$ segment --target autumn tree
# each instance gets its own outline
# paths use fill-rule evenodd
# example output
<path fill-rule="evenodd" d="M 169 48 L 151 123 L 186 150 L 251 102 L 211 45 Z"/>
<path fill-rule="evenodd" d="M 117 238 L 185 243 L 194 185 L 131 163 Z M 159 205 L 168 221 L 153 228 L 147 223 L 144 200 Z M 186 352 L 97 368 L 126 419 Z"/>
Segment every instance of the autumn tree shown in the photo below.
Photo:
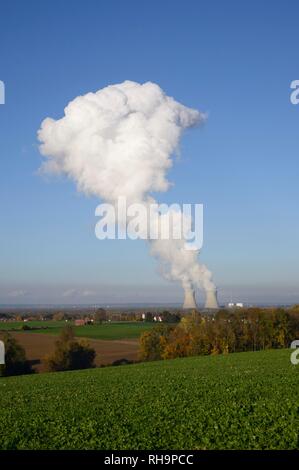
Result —
<path fill-rule="evenodd" d="M 162 340 L 162 350 L 161 357 L 164 359 L 170 359 L 180 357 L 184 357 L 192 355 L 192 347 L 190 335 L 187 331 L 182 328 L 177 326 L 169 333 L 168 337 Z"/>
<path fill-rule="evenodd" d="M 61 321 L 65 319 L 65 314 L 62 312 L 55 312 L 53 315 L 53 320 L 56 321 Z"/>
<path fill-rule="evenodd" d="M 158 325 L 150 330 L 146 331 L 141 335 L 140 340 L 140 356 L 141 360 L 146 360 L 148 361 L 161 359 L 163 354 L 164 348 L 167 343 L 169 335 L 173 327 L 164 325 Z"/>
<path fill-rule="evenodd" d="M 275 318 L 274 322 L 276 345 L 280 348 L 287 347 L 289 342 L 289 316 L 285 310 L 283 309 L 277 309 L 275 312 Z"/>

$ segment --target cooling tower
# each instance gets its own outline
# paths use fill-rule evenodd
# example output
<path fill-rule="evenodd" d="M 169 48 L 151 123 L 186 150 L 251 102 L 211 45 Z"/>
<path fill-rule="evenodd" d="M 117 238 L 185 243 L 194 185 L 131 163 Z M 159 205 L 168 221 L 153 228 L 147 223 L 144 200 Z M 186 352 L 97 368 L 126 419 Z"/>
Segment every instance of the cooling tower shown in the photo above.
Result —
<path fill-rule="evenodd" d="M 216 289 L 212 290 L 207 290 L 206 293 L 206 297 L 205 308 L 211 309 L 215 309 L 219 308 L 217 298 L 217 293 Z"/>
<path fill-rule="evenodd" d="M 193 289 L 185 289 L 185 294 L 183 306 L 183 309 L 197 309 L 197 307 L 195 299 L 195 293 Z"/>

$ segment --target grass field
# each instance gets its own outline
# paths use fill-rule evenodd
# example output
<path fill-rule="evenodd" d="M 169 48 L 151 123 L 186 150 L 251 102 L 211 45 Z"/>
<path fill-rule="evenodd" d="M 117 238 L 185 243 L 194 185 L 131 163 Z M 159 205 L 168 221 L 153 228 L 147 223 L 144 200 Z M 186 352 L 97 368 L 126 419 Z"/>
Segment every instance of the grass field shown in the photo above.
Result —
<path fill-rule="evenodd" d="M 75 336 L 96 339 L 114 340 L 138 338 L 143 332 L 153 327 L 155 323 L 149 322 L 116 322 L 114 323 L 109 323 L 80 326 L 74 326 L 74 330 Z M 58 335 L 63 327 L 67 324 L 71 325 L 75 324 L 72 322 L 56 321 L 32 321 L 24 323 L 29 326 L 36 329 L 30 331 L 33 333 L 38 333 Z M 22 322 L 8 322 L 6 323 L 0 324 L 0 330 L 19 329 L 25 324 Z M 23 334 L 27 334 L 25 330 Z"/>
<path fill-rule="evenodd" d="M 299 449 L 298 438 L 299 421 L 298 406 L 299 367 L 290 364 L 290 352 L 286 350 L 271 351 L 233 354 L 225 356 L 214 356 L 180 359 L 91 370 L 6 378 L 0 379 L 0 449 L 222 449 Z"/>
<path fill-rule="evenodd" d="M 24 322 L 22 321 L 0 322 L 0 330 L 4 331 L 20 329 L 25 325 L 27 325 L 31 327 L 32 328 L 62 328 L 67 323 L 63 321 L 43 321 L 35 320 L 37 321 L 32 321 Z"/>

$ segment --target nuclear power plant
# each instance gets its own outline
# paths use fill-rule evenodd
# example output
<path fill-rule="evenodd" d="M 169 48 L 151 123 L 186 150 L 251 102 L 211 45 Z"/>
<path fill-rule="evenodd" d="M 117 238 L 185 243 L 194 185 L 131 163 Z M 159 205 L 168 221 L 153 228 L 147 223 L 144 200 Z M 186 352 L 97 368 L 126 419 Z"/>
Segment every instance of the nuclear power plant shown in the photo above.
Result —
<path fill-rule="evenodd" d="M 183 309 L 197 309 L 197 306 L 195 298 L 195 294 L 194 289 L 190 288 L 189 289 L 185 289 L 185 294 L 183 306 Z"/>
<path fill-rule="evenodd" d="M 170 186 L 166 176 L 171 164 L 171 160 L 179 146 L 181 136 L 185 130 L 206 121 L 205 114 L 187 107 L 167 96 L 157 84 L 148 82 L 142 84 L 130 81 L 125 81 L 76 98 L 66 106 L 64 116 L 57 120 L 46 118 L 42 123 L 38 133 L 41 154 L 46 157 L 41 170 L 50 173 L 55 169 L 55 174 L 65 174 L 73 180 L 81 191 L 96 197 L 104 203 L 112 204 L 117 214 L 120 197 L 132 204 L 142 204 L 147 212 L 151 204 L 158 204 L 150 195 L 154 191 L 164 191 Z M 210 309 L 218 308 L 216 289 L 212 279 L 212 274 L 198 259 L 199 250 L 184 250 L 185 240 L 173 236 L 166 239 L 159 237 L 148 238 L 150 253 L 158 260 L 160 271 L 166 279 L 181 283 L 185 291 L 184 309 L 197 309 L 194 288 L 204 288 L 206 295 L 205 308 Z M 181 234 L 181 222 L 186 220 L 182 210 L 172 219 L 175 227 Z M 148 232 L 147 218 L 143 218 L 139 228 L 144 234 Z M 161 226 L 164 220 L 161 213 L 158 220 Z M 118 139 L 111 139 L 111 135 L 117 135 Z M 91 101 L 93 108 L 92 116 L 90 112 Z M 126 165 L 122 156 L 126 156 Z M 135 144 L 142 141 L 142 146 Z M 91 117 L 86 122 L 86 116 Z M 132 127 L 134 121 L 134 132 Z"/>
<path fill-rule="evenodd" d="M 184 290 L 184 298 L 183 309 L 187 310 L 192 309 L 197 309 L 197 306 L 195 296 L 195 292 L 193 288 L 188 288 Z M 205 290 L 206 297 L 204 309 L 215 309 L 219 308 L 219 307 L 217 299 L 217 293 L 216 289 Z"/>
<path fill-rule="evenodd" d="M 206 297 L 205 308 L 208 309 L 215 309 L 219 308 L 218 302 L 217 299 L 217 293 L 216 289 L 212 289 L 214 290 L 206 290 Z"/>

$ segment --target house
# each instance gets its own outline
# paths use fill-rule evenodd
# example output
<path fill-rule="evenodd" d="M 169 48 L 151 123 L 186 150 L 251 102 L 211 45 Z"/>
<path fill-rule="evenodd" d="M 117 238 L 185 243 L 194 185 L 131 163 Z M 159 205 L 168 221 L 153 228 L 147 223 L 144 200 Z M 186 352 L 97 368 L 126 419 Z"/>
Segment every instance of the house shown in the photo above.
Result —
<path fill-rule="evenodd" d="M 153 319 L 155 322 L 162 322 L 163 320 L 161 316 L 159 314 L 158 316 L 154 316 Z"/>
<path fill-rule="evenodd" d="M 229 304 L 228 302 L 228 307 L 231 308 L 237 307 L 238 308 L 243 308 L 244 306 L 244 304 L 240 302 L 235 303 L 231 302 Z"/>

